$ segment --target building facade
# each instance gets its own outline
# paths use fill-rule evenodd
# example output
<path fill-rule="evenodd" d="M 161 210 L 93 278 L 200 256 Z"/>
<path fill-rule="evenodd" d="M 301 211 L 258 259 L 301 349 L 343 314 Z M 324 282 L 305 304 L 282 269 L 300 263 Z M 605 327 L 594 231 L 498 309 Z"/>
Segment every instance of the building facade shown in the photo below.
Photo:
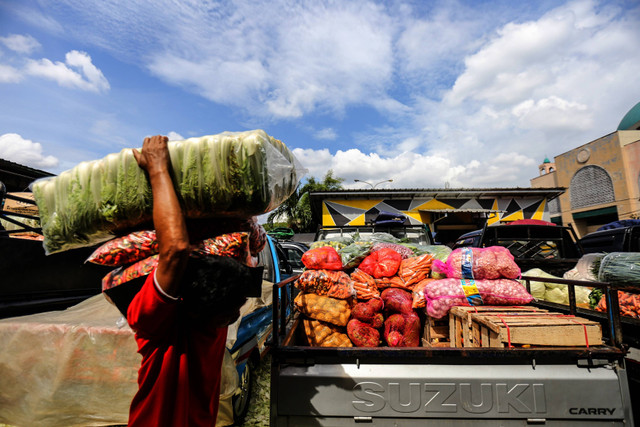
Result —
<path fill-rule="evenodd" d="M 640 102 L 626 114 L 615 132 L 556 156 L 553 162 L 543 162 L 539 169 L 540 175 L 530 181 L 533 188 L 554 186 L 567 189 L 560 197 L 549 205 L 549 215 L 552 222 L 564 225 L 572 225 L 578 235 L 582 236 L 609 222 L 625 219 L 640 219 L 640 129 Z"/>

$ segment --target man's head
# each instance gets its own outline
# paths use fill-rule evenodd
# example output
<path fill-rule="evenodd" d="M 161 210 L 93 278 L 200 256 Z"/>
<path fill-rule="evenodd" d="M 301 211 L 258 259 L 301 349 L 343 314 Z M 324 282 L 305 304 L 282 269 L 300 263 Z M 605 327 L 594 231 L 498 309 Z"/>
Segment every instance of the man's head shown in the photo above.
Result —
<path fill-rule="evenodd" d="M 232 323 L 238 318 L 240 309 L 246 301 L 248 296 L 254 295 L 256 287 L 260 287 L 262 280 L 262 268 L 255 268 L 247 267 L 231 257 L 209 256 L 200 256 L 190 257 L 182 284 L 182 297 L 185 309 L 191 317 L 204 324 L 212 324 L 219 327 Z"/>

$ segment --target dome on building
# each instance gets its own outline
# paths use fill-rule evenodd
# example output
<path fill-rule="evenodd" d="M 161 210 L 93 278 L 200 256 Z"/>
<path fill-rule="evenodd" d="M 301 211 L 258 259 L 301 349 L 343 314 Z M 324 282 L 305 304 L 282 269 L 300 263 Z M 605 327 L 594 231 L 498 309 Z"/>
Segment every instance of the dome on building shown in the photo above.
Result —
<path fill-rule="evenodd" d="M 548 157 L 545 157 L 544 161 L 542 162 L 545 163 L 551 163 Z"/>
<path fill-rule="evenodd" d="M 635 106 L 630 109 L 623 118 L 618 126 L 617 130 L 638 130 L 640 127 L 640 101 Z"/>

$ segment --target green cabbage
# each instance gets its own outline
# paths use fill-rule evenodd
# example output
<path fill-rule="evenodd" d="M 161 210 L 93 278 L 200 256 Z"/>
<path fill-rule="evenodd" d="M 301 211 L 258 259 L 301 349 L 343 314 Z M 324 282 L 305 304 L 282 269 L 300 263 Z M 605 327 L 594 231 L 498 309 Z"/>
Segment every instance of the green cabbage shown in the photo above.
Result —
<path fill-rule="evenodd" d="M 299 182 L 301 169 L 293 154 L 283 143 L 260 130 L 241 132 L 225 132 L 220 134 L 169 142 L 172 179 L 186 216 L 190 218 L 207 218 L 225 216 L 249 217 L 272 211 L 291 195 Z M 151 219 L 152 207 L 151 189 L 146 174 L 138 165 L 129 148 L 110 155 L 100 160 L 84 162 L 57 176 L 36 181 L 31 187 L 39 210 L 44 239 L 45 251 L 49 254 L 79 247 L 92 245 L 112 238 L 117 230 L 131 229 Z"/>

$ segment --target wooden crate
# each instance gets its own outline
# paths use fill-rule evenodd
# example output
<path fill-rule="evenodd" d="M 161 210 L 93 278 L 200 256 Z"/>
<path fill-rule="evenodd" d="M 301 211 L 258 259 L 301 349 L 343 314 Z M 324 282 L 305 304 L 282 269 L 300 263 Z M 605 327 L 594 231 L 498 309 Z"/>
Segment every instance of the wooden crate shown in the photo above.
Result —
<path fill-rule="evenodd" d="M 435 319 L 429 316 L 426 316 L 423 338 L 423 346 L 428 347 L 450 347 L 449 332 L 449 327 L 448 318 L 440 319 Z"/>
<path fill-rule="evenodd" d="M 480 347 L 480 337 L 478 328 L 474 336 L 473 332 L 473 323 L 471 317 L 472 314 L 492 313 L 502 314 L 517 313 L 546 313 L 547 310 L 529 306 L 455 306 L 450 309 L 449 316 L 449 337 L 452 347 Z"/>
<path fill-rule="evenodd" d="M 587 346 L 603 345 L 601 325 L 597 322 L 578 317 L 540 310 L 524 310 L 506 311 L 492 310 L 475 312 L 472 307 L 466 314 L 471 323 L 468 329 L 468 323 L 462 325 L 461 345 L 476 347 L 504 347 L 510 345 L 517 347 L 526 346 Z M 452 338 L 452 345 L 458 346 L 458 340 L 456 335 L 456 339 Z M 467 335 L 465 340 L 465 330 Z"/>

